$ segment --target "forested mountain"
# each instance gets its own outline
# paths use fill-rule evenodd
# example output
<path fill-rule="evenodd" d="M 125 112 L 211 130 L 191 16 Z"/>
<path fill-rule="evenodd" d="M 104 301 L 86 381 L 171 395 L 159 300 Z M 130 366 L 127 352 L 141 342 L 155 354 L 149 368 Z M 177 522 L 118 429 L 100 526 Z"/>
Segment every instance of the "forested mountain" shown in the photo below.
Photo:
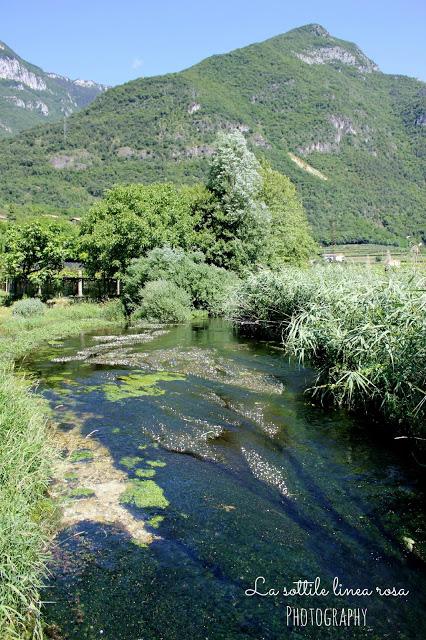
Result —
<path fill-rule="evenodd" d="M 48 73 L 24 60 L 4 43 L 0 41 L 0 138 L 13 135 L 22 130 L 31 128 L 42 122 L 56 121 L 86 106 L 107 88 L 90 80 L 73 80 L 54 73 Z"/>
<path fill-rule="evenodd" d="M 320 25 L 307 25 L 261 43 L 209 58 L 182 72 L 132 81 L 103 93 L 90 106 L 67 118 L 65 130 L 62 122 L 38 127 L 0 143 L 0 200 L 5 206 L 10 203 L 41 203 L 63 208 L 86 207 L 108 187 L 119 182 L 148 182 L 169 179 L 181 182 L 193 182 L 203 176 L 217 131 L 237 129 L 243 132 L 256 155 L 267 157 L 274 167 L 290 176 L 300 192 L 317 239 L 326 242 L 400 242 L 408 235 L 424 239 L 426 201 L 425 186 L 426 147 L 426 84 L 412 78 L 383 74 L 356 45 L 333 37 Z"/>

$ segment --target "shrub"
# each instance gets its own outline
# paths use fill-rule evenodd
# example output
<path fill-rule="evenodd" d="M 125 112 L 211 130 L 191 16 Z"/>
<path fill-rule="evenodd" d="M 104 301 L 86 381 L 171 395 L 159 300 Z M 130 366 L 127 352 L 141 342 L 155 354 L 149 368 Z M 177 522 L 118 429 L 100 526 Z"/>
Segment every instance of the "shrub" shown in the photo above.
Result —
<path fill-rule="evenodd" d="M 117 299 L 118 300 L 112 300 L 104 304 L 104 316 L 106 320 L 115 322 L 116 321 L 120 321 L 124 319 L 124 309 L 122 301 Z"/>
<path fill-rule="evenodd" d="M 142 291 L 142 303 L 135 313 L 135 318 L 145 318 L 150 321 L 155 321 L 167 323 L 182 323 L 188 321 L 191 317 L 191 300 L 189 294 L 183 289 L 172 282 L 164 280 L 155 280 L 146 284 Z"/>
<path fill-rule="evenodd" d="M 13 306 L 12 311 L 12 315 L 20 317 L 27 318 L 44 314 L 46 306 L 40 299 L 36 298 L 28 298 L 21 300 L 17 301 Z"/>
<path fill-rule="evenodd" d="M 0 290 L 0 306 L 9 306 L 10 304 L 10 295 L 4 291 Z"/>
<path fill-rule="evenodd" d="M 223 302 L 227 298 L 228 292 L 236 280 L 235 274 L 204 262 L 204 255 L 200 252 L 185 252 L 181 249 L 173 249 L 168 247 L 154 249 L 148 253 L 146 257 L 134 260 L 128 270 L 123 282 L 123 299 L 127 312 L 130 313 L 141 304 L 143 287 L 147 282 L 157 280 L 166 280 L 187 291 L 190 296 L 194 308 L 207 310 L 214 315 L 219 315 L 222 310 Z"/>

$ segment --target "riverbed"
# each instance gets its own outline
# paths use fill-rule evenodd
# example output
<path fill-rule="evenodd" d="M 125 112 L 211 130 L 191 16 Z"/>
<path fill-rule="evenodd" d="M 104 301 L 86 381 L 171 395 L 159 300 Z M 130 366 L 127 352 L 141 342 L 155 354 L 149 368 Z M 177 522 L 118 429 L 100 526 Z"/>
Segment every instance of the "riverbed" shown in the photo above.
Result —
<path fill-rule="evenodd" d="M 415 473 L 390 449 L 373 439 L 373 426 L 338 411 L 314 406 L 305 390 L 313 380 L 313 372 L 288 361 L 278 346 L 238 336 L 226 321 L 214 320 L 173 327 L 153 326 L 87 334 L 51 343 L 36 353 L 26 366 L 40 379 L 39 389 L 50 402 L 60 458 L 52 491 L 62 505 L 62 522 L 53 551 L 50 577 L 43 592 L 44 614 L 50 637 L 74 640 L 206 640 L 328 638 L 414 639 L 426 637 L 424 550 L 424 497 Z M 306 585 L 306 594 L 283 595 L 300 580 L 314 581 L 329 594 L 316 596 Z M 345 588 L 364 590 L 364 595 L 334 595 L 334 578 Z M 346 611 L 344 619 L 335 617 L 327 626 L 325 609 Z M 367 610 L 359 626 L 346 612 Z M 313 610 L 302 627 L 295 610 Z M 385 588 L 395 588 L 399 595 L 384 595 Z"/>

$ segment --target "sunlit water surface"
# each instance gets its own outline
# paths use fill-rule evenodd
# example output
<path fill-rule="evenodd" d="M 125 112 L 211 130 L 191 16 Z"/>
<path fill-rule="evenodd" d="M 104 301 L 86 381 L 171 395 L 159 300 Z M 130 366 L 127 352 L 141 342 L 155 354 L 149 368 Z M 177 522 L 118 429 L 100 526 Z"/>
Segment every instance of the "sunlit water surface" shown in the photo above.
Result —
<path fill-rule="evenodd" d="M 41 390 L 51 403 L 56 421 L 64 432 L 80 421 L 82 435 L 97 439 L 108 451 L 113 465 L 135 481 L 155 483 L 163 499 L 148 507 L 125 506 L 135 518 L 144 520 L 155 537 L 152 543 L 141 547 L 120 524 L 85 521 L 66 527 L 58 536 L 51 577 L 43 592 L 44 612 L 52 637 L 73 640 L 202 640 L 330 638 L 416 639 L 426 637 L 424 566 L 420 555 L 423 538 L 422 495 L 414 474 L 399 464 L 397 454 L 369 439 L 369 424 L 356 422 L 342 413 L 314 407 L 303 390 L 311 383 L 312 372 L 289 363 L 275 347 L 236 336 L 227 322 L 213 321 L 145 333 L 143 342 L 126 338 L 143 330 L 122 331 L 123 342 L 115 342 L 99 332 L 52 344 L 36 354 L 29 366 L 41 380 Z M 345 587 L 396 587 L 411 591 L 407 597 L 265 597 L 244 595 L 259 575 L 267 580 L 260 590 L 281 589 L 299 579 L 313 580 L 317 575 L 328 590 L 335 575 Z M 367 626 L 354 628 L 297 627 L 287 617 L 287 607 L 368 607 Z"/>

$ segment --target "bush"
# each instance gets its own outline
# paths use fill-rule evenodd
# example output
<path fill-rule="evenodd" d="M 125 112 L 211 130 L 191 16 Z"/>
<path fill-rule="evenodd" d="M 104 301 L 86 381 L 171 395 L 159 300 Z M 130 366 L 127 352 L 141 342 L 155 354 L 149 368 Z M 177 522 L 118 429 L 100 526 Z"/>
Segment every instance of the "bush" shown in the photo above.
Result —
<path fill-rule="evenodd" d="M 112 300 L 108 302 L 103 305 L 104 311 L 104 316 L 106 320 L 115 322 L 116 321 L 122 321 L 124 318 L 124 309 L 123 304 L 121 300 L 117 299 L 118 300 Z"/>
<path fill-rule="evenodd" d="M 10 294 L 0 290 L 0 306 L 9 306 L 10 304 Z"/>
<path fill-rule="evenodd" d="M 233 273 L 204 262 L 204 255 L 200 252 L 185 252 L 181 249 L 173 249 L 168 247 L 154 249 L 148 253 L 146 257 L 134 260 L 128 270 L 123 282 L 123 299 L 127 312 L 130 313 L 141 304 L 143 287 L 148 281 L 166 280 L 185 290 L 189 294 L 193 308 L 208 310 L 211 315 L 221 315 L 224 301 L 227 297 L 230 289 L 237 279 Z"/>
<path fill-rule="evenodd" d="M 135 313 L 135 318 L 144 318 L 150 321 L 154 321 L 168 323 L 181 323 L 189 321 L 191 317 L 191 300 L 189 294 L 183 289 L 172 282 L 164 280 L 156 280 L 146 284 L 142 291 L 142 303 Z"/>
<path fill-rule="evenodd" d="M 40 299 L 36 298 L 28 298 L 21 300 L 17 301 L 13 306 L 12 310 L 12 314 L 15 316 L 26 318 L 44 314 L 46 306 Z"/>

